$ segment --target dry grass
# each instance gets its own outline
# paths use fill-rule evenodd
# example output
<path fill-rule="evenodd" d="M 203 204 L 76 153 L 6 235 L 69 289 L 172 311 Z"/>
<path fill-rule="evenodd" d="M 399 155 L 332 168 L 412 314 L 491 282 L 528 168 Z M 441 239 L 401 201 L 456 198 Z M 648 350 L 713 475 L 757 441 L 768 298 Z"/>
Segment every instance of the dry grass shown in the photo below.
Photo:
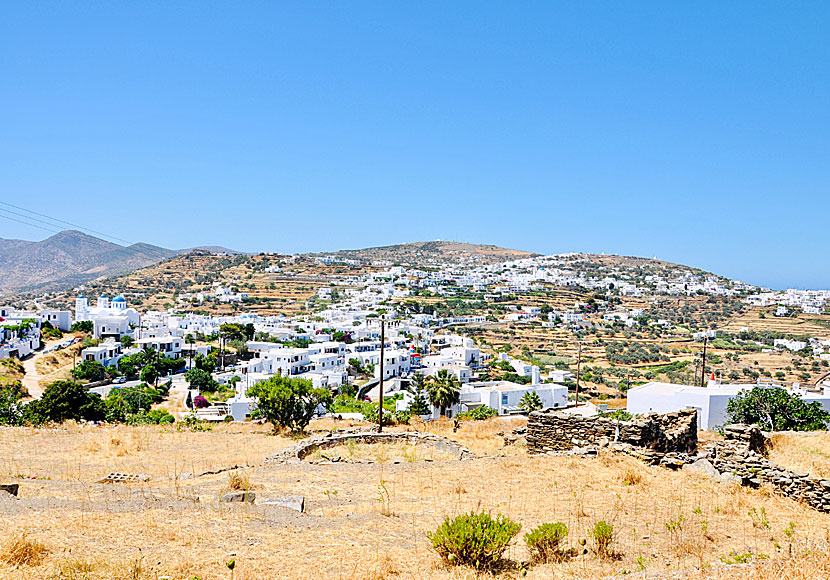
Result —
<path fill-rule="evenodd" d="M 480 455 L 480 459 L 428 463 L 311 465 L 307 463 L 260 466 L 243 471 L 256 485 L 258 498 L 303 494 L 306 501 L 306 514 L 247 504 L 220 504 L 217 499 L 237 472 L 173 479 L 169 465 L 189 454 L 199 456 L 191 461 L 217 468 L 242 462 L 244 455 L 256 462 L 291 440 L 262 434 L 268 427 L 221 425 L 206 433 L 180 433 L 168 428 L 112 427 L 53 430 L 0 429 L 0 444 L 9 444 L 22 471 L 51 474 L 52 480 L 21 481 L 20 500 L 0 501 L 0 530 L 11 539 L 31 530 L 53 550 L 40 565 L 24 570 L 0 563 L 1 579 L 60 578 L 112 579 L 169 577 L 174 580 L 227 578 L 230 553 L 236 561 L 236 580 L 267 578 L 382 578 L 447 579 L 474 578 L 470 570 L 445 568 L 430 549 L 427 535 L 448 515 L 482 509 L 509 516 L 529 530 L 544 522 L 561 521 L 571 530 L 565 547 L 579 547 L 596 521 L 605 520 L 614 526 L 615 541 L 609 549 L 622 555 L 619 560 L 601 560 L 590 553 L 565 562 L 540 565 L 529 570 L 527 578 L 598 578 L 644 569 L 649 575 L 685 569 L 692 578 L 714 577 L 730 554 L 767 554 L 756 577 L 743 568 L 743 578 L 827 578 L 825 563 L 797 559 L 801 553 L 826 551 L 830 517 L 769 492 L 719 484 L 700 475 L 646 466 L 629 457 L 604 454 L 594 458 L 527 456 L 520 446 L 503 447 L 495 432 L 509 429 L 509 421 L 467 422 L 453 435 L 451 421 L 429 425 L 438 434 L 454 437 Z M 156 476 L 146 484 L 102 485 L 93 483 L 113 460 L 133 464 Z M 54 467 L 61 448 L 65 457 L 80 453 L 82 466 L 64 473 Z M 528 561 L 529 553 L 518 540 L 507 555 L 515 561 Z M 752 511 L 763 508 L 769 527 L 753 525 Z M 625 484 L 634 472 L 641 477 L 635 485 Z M 702 565 L 714 571 L 698 573 Z M 96 451 L 82 451 L 94 443 Z"/>
<path fill-rule="evenodd" d="M 826 479 L 830 478 L 830 432 L 824 431 L 823 432 L 780 434 L 773 435 L 771 443 L 770 459 L 795 471 L 809 472 L 812 476 Z"/>
<path fill-rule="evenodd" d="M 25 566 L 38 566 L 45 558 L 49 551 L 46 546 L 37 540 L 29 537 L 23 532 L 4 543 L 0 549 L 0 562 L 16 567 Z"/>

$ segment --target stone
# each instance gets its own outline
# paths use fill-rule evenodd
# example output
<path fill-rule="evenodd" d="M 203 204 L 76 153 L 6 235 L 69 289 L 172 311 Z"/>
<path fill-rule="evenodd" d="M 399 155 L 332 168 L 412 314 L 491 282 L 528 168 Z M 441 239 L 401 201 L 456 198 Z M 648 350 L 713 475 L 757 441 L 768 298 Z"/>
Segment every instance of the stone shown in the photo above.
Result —
<path fill-rule="evenodd" d="M 301 513 L 304 512 L 304 496 L 286 496 L 284 497 L 268 498 L 261 501 L 259 505 L 278 507 L 280 507 L 294 510 Z"/>
<path fill-rule="evenodd" d="M 252 503 L 256 500 L 256 495 L 254 492 L 246 491 L 235 492 L 229 493 L 221 497 L 220 501 L 226 503 Z"/>
<path fill-rule="evenodd" d="M 719 471 L 706 459 L 699 459 L 690 464 L 686 464 L 681 468 L 685 471 L 689 471 L 698 473 L 715 478 L 720 475 Z"/>
<path fill-rule="evenodd" d="M 12 484 L 0 484 L 0 491 L 5 492 L 13 496 L 17 496 L 19 489 L 19 484 L 16 483 Z"/>
<path fill-rule="evenodd" d="M 716 479 L 721 483 L 733 483 L 742 484 L 743 482 L 742 478 L 731 472 L 726 472 L 719 475 Z"/>

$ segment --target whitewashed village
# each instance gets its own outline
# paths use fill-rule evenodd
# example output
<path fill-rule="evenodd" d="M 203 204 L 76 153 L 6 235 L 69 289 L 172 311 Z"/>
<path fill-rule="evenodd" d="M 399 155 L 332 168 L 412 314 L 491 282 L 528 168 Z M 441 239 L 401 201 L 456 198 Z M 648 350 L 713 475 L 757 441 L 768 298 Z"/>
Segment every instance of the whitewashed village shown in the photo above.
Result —
<path fill-rule="evenodd" d="M 469 291 L 478 293 L 485 301 L 549 290 L 558 287 L 656 301 L 661 297 L 700 296 L 732 297 L 747 305 L 774 308 L 774 316 L 787 316 L 791 308 L 809 315 L 824 312 L 830 291 L 789 290 L 776 292 L 681 268 L 668 276 L 658 274 L 636 275 L 624 267 L 581 270 L 582 257 L 570 254 L 527 258 L 492 264 L 477 264 L 474 256 L 453 264 L 427 263 L 426 267 L 373 260 L 371 274 L 326 278 L 330 285 L 321 286 L 306 305 L 310 310 L 318 299 L 327 306 L 299 316 L 262 316 L 250 311 L 228 316 L 191 313 L 206 300 L 244 304 L 249 295 L 214 282 L 213 291 L 179 295 L 177 305 L 165 311 L 138 311 L 121 294 L 88 296 L 78 287 L 72 310 L 40 309 L 26 311 L 3 307 L 0 357 L 26 359 L 42 350 L 41 328 L 45 326 L 68 332 L 81 326 L 88 330 L 90 346 L 83 348 L 73 365 L 96 369 L 88 375 L 90 391 L 107 398 L 121 389 L 148 387 L 131 359 L 146 352 L 145 365 L 155 356 L 172 362 L 149 382 L 175 385 L 187 408 L 176 419 L 189 415 L 203 421 L 249 421 L 256 416 L 257 401 L 248 388 L 273 376 L 301 378 L 340 397 L 332 408 L 318 407 L 316 415 L 350 419 L 373 419 L 382 391 L 390 421 L 414 413 L 426 421 L 444 417 L 528 414 L 532 410 L 558 409 L 589 416 L 607 413 L 609 404 L 584 402 L 579 397 L 578 365 L 542 365 L 486 347 L 456 330 L 473 325 L 537 324 L 543 328 L 567 329 L 574 345 L 586 340 L 584 330 L 609 325 L 672 332 L 673 322 L 661 318 L 644 320 L 644 308 L 625 308 L 610 301 L 590 304 L 576 300 L 570 309 L 559 310 L 512 306 L 498 317 L 484 311 L 456 317 L 408 310 L 406 300 L 413 295 L 445 297 Z M 726 423 L 728 401 L 753 387 L 779 388 L 830 411 L 830 382 L 784 383 L 771 376 L 737 381 L 702 374 L 690 384 L 640 380 L 627 384 L 626 411 L 633 416 L 696 409 L 699 429 L 712 430 Z M 818 363 L 830 360 L 830 340 L 776 338 L 769 347 L 757 341 L 764 352 L 804 352 Z M 313 258 L 316 265 L 360 266 L 362 261 L 332 255 Z M 688 334 L 699 351 L 703 342 L 716 340 L 720 332 L 717 327 Z M 509 369 L 521 382 L 490 379 L 491 365 Z M 430 384 L 450 388 L 450 398 L 430 397 Z M 77 337 L 54 344 L 47 352 L 79 342 Z M 278 265 L 265 271 L 279 274 Z M 227 349 L 229 339 L 237 348 Z M 118 363 L 132 361 L 125 369 Z"/>

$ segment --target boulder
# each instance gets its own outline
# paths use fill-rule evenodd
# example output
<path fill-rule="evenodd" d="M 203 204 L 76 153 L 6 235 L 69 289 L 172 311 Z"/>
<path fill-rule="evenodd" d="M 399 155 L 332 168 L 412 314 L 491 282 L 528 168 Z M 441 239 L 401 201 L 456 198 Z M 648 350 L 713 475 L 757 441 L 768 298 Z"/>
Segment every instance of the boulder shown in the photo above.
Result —
<path fill-rule="evenodd" d="M 287 497 L 268 498 L 261 501 L 259 505 L 279 507 L 291 509 L 301 513 L 304 512 L 304 496 L 285 496 Z"/>
<path fill-rule="evenodd" d="M 714 478 L 718 477 L 720 474 L 716 468 L 706 459 L 699 459 L 690 464 L 687 464 L 682 467 L 682 470 L 696 472 Z"/>
<path fill-rule="evenodd" d="M 256 495 L 254 492 L 244 491 L 235 492 L 229 493 L 221 497 L 220 501 L 226 503 L 246 503 L 244 502 L 252 503 L 256 500 Z"/>
<path fill-rule="evenodd" d="M 0 492 L 5 492 L 13 496 L 18 496 L 19 484 L 15 483 L 13 484 L 0 484 Z"/>

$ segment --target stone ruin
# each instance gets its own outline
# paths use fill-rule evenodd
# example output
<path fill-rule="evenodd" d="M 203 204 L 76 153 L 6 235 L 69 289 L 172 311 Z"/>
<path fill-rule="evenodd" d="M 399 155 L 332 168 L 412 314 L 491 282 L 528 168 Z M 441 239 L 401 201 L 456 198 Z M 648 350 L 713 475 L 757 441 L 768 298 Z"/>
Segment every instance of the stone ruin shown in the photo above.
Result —
<path fill-rule="evenodd" d="M 465 447 L 453 440 L 433 434 L 414 431 L 402 432 L 389 432 L 361 431 L 350 433 L 328 433 L 324 436 L 310 437 L 284 449 L 266 458 L 265 464 L 282 463 L 291 463 L 300 461 L 318 449 L 327 449 L 351 442 L 372 444 L 382 443 L 407 442 L 413 444 L 425 444 L 454 455 L 459 460 L 471 459 L 475 457 L 474 453 Z"/>
<path fill-rule="evenodd" d="M 690 453 L 696 451 L 698 445 L 696 410 L 687 410 L 661 415 L 653 413 L 630 421 L 623 421 L 601 416 L 585 417 L 552 410 L 534 412 L 530 414 L 527 427 L 527 446 L 530 453 L 545 453 L 553 451 L 568 451 L 576 447 L 607 446 L 612 443 L 621 444 L 628 444 L 634 447 L 647 449 L 658 453 L 679 452 Z"/>
<path fill-rule="evenodd" d="M 651 414 L 628 421 L 622 421 L 601 416 L 584 417 L 551 410 L 530 413 L 526 431 L 521 434 L 526 437 L 528 452 L 532 454 L 595 453 L 600 446 L 631 455 L 647 463 L 668 468 L 698 471 L 723 482 L 731 481 L 752 487 L 769 484 L 788 497 L 801 501 L 820 511 L 830 512 L 830 481 L 812 477 L 807 473 L 791 471 L 770 461 L 766 456 L 769 446 L 767 437 L 756 426 L 742 425 L 728 425 L 724 427 L 724 440 L 710 442 L 698 448 L 696 410 L 686 410 L 663 415 Z"/>

